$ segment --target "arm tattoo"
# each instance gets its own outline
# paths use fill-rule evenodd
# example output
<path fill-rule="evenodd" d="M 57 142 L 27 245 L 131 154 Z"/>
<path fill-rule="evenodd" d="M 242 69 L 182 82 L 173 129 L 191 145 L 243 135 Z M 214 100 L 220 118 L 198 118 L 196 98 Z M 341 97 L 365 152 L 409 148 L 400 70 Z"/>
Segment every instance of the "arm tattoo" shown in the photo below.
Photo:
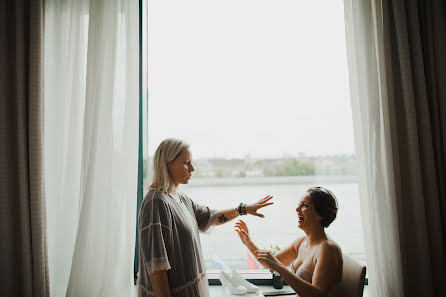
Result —
<path fill-rule="evenodd" d="M 223 215 L 225 214 L 221 214 L 218 218 L 220 223 L 225 223 L 228 219 Z"/>

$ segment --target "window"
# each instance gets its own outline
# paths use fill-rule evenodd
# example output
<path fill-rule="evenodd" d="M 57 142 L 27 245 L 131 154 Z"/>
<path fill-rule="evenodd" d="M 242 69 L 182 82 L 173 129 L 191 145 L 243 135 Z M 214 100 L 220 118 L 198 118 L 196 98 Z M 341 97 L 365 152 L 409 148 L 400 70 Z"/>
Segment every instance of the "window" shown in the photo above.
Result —
<path fill-rule="evenodd" d="M 250 229 L 253 238 L 260 247 L 268 248 L 272 245 L 286 246 L 303 233 L 297 226 L 296 208 L 298 200 L 310 186 L 318 185 L 326 187 L 336 194 L 340 207 L 337 218 L 326 232 L 339 243 L 344 252 L 365 262 L 365 256 L 360 215 L 358 186 L 349 93 L 344 27 L 343 4 L 341 0 L 299 1 L 216 1 L 193 0 L 189 1 L 149 1 L 147 10 L 148 32 L 144 36 L 147 49 L 148 115 L 146 140 L 148 144 L 144 162 L 146 170 L 157 145 L 165 138 L 174 136 L 190 142 L 195 169 L 194 176 L 181 190 L 197 202 L 219 209 L 233 208 L 241 202 L 253 202 L 269 194 L 274 195 L 274 206 L 262 210 L 267 218 L 243 217 Z M 209 271 L 223 269 L 236 269 L 258 273 L 261 266 L 251 257 L 234 232 L 234 221 L 201 236 L 203 250 Z"/>

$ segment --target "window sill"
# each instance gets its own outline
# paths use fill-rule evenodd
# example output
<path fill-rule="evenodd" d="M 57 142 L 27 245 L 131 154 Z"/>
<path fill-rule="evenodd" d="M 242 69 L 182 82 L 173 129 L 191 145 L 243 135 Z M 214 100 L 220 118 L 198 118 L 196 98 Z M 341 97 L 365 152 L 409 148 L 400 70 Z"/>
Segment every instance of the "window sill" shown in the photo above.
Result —
<path fill-rule="evenodd" d="M 263 292 L 267 292 L 278 291 L 276 292 L 285 291 L 291 291 L 291 288 L 288 286 L 284 286 L 283 289 L 279 290 L 274 289 L 271 285 L 267 286 L 263 285 L 259 285 L 259 292 L 255 293 L 247 293 L 243 295 L 234 295 L 229 292 L 225 287 L 217 285 L 213 285 L 208 288 L 210 289 L 209 290 L 210 296 L 215 297 L 241 297 L 239 296 L 246 297 L 261 297 L 265 296 L 261 293 Z M 283 296 L 285 297 L 290 296 L 288 297 L 297 296 L 295 295 L 286 295 L 288 296 Z"/>
<path fill-rule="evenodd" d="M 239 273 L 247 280 L 256 285 L 267 286 L 272 286 L 272 274 L 267 270 L 238 270 Z M 218 278 L 219 274 L 219 270 L 208 270 L 206 273 L 209 281 L 209 285 L 222 285 Z M 232 272 L 229 270 L 223 270 L 229 274 Z"/>

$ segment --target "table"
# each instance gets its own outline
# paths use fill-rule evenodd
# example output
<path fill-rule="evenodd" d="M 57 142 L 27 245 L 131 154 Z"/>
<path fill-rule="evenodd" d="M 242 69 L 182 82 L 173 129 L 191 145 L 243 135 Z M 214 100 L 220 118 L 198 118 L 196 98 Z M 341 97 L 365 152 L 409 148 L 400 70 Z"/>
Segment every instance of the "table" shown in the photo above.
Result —
<path fill-rule="evenodd" d="M 279 290 L 274 289 L 272 286 L 262 285 L 257 286 L 260 288 L 259 292 L 255 293 L 247 293 L 243 295 L 234 295 L 229 292 L 226 288 L 220 285 L 211 285 L 209 286 L 210 296 L 213 297 L 263 297 L 263 295 L 261 292 L 281 291 L 285 290 L 288 291 L 293 290 L 288 286 L 284 286 L 283 289 Z M 283 297 L 293 297 L 293 295 L 287 295 Z"/>

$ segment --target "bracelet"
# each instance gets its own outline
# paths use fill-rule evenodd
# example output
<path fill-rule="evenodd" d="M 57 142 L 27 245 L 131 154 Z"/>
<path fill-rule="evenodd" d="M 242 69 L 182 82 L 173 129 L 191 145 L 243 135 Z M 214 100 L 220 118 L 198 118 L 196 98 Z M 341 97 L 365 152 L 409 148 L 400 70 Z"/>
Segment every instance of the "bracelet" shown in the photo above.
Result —
<path fill-rule="evenodd" d="M 240 216 L 245 215 L 247 214 L 246 209 L 246 204 L 242 203 L 240 203 L 238 207 L 238 213 Z"/>

